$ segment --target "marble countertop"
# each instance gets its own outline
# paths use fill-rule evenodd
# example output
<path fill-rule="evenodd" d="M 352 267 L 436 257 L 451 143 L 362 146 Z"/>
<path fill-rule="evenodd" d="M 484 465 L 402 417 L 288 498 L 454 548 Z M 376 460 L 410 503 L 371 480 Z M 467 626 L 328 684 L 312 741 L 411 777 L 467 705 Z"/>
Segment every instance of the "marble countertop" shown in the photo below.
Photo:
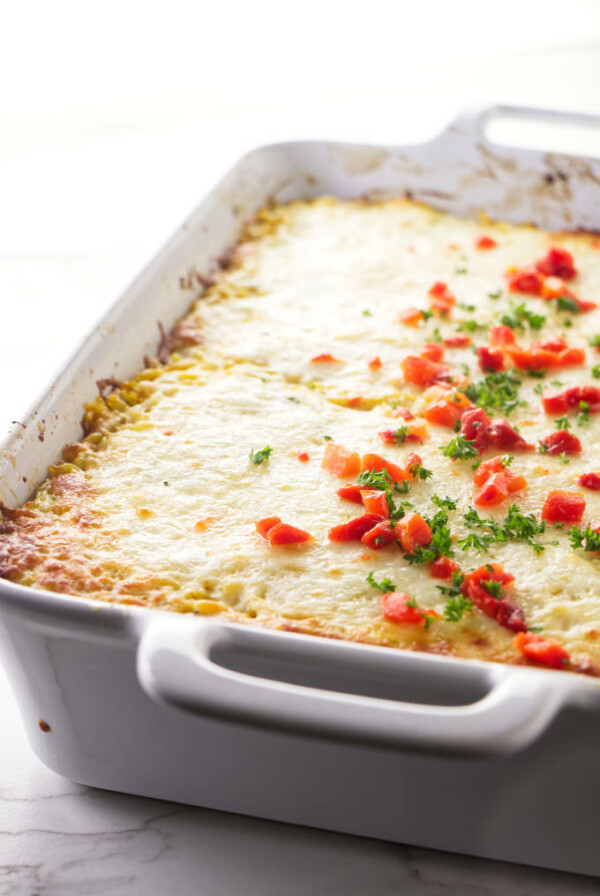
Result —
<path fill-rule="evenodd" d="M 600 884 L 592 879 L 319 831 L 94 789 L 74 784 L 46 769 L 31 752 L 22 729 L 17 709 L 4 674 L 0 674 L 0 896 L 164 896 L 168 893 L 210 896 L 321 896 L 393 896 L 563 896 L 591 896 L 598 893 Z"/>
<path fill-rule="evenodd" d="M 437 43 L 421 70 L 405 40 L 398 58 L 381 52 L 377 42 L 361 41 L 361 71 L 323 86 L 322 55 L 314 54 L 314 72 L 272 84 L 271 70 L 264 69 L 264 84 L 252 83 L 242 53 L 237 79 L 215 87 L 181 87 L 183 58 L 192 73 L 200 63 L 189 42 L 213 59 L 201 32 L 188 28 L 161 54 L 172 63 L 169 87 L 157 86 L 153 59 L 142 58 L 139 80 L 120 89 L 131 59 L 129 44 L 111 56 L 110 73 L 100 63 L 101 40 L 78 54 L 78 66 L 88 80 L 73 77 L 59 44 L 50 39 L 36 45 L 38 67 L 45 51 L 62 62 L 60 85 L 48 64 L 44 77 L 24 78 L 23 95 L 15 94 L 0 126 L 0 303 L 3 323 L 0 336 L 0 432 L 24 411 L 77 343 L 204 192 L 248 147 L 274 140 L 316 136 L 373 142 L 406 142 L 429 137 L 458 110 L 474 100 L 495 95 L 506 101 L 600 112 L 597 87 L 600 52 L 599 15 L 594 0 L 573 0 L 561 21 L 539 15 L 537 7 L 506 0 L 520 24 L 515 30 L 506 14 L 487 35 L 484 54 L 462 26 L 457 39 L 462 44 L 451 63 L 443 41 L 447 26 L 431 31 L 424 11 L 420 30 Z M 589 879 L 299 828 L 86 788 L 63 779 L 43 767 L 28 748 L 12 693 L 0 667 L 0 896 L 125 896 L 200 893 L 207 896 L 303 896 L 307 894 L 439 896 L 543 896 L 598 894 L 600 883 Z M 90 53 L 109 86 L 84 68 Z M 53 9 L 47 24 L 57 42 L 61 26 Z M 12 65 L 8 40 L 0 65 Z M 28 3 L 18 12 L 26 26 Z M 587 139 L 570 148 L 588 150 Z"/>

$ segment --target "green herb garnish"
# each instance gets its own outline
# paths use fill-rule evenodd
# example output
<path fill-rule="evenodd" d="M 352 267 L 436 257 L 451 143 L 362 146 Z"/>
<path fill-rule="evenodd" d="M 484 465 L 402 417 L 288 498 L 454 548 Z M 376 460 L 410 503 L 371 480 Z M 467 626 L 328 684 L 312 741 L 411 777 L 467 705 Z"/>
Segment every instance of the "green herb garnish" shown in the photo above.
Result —
<path fill-rule="evenodd" d="M 479 454 L 478 450 L 474 447 L 476 441 L 467 439 L 458 433 L 446 446 L 440 446 L 440 449 L 445 457 L 461 460 L 475 457 Z"/>
<path fill-rule="evenodd" d="M 582 549 L 587 552 L 591 552 L 600 551 L 600 532 L 595 531 L 592 527 L 588 526 L 582 531 L 577 527 L 573 526 L 568 533 L 571 546 L 575 549 Z"/>
<path fill-rule="evenodd" d="M 452 510 L 456 510 L 457 505 L 457 501 L 452 499 L 448 496 L 441 498 L 435 493 L 431 498 L 432 502 L 442 509 Z"/>
<path fill-rule="evenodd" d="M 264 461 L 268 460 L 273 450 L 270 446 L 266 446 L 265 448 L 258 451 L 250 450 L 249 455 L 250 459 L 254 465 L 261 465 Z"/>
<path fill-rule="evenodd" d="M 519 405 L 518 389 L 522 381 L 513 371 L 489 373 L 481 380 L 467 386 L 465 393 L 470 400 L 486 410 L 501 409 L 507 415 Z"/>
<path fill-rule="evenodd" d="M 390 593 L 396 591 L 396 586 L 391 580 L 387 578 L 383 578 L 381 582 L 377 582 L 374 578 L 374 573 L 370 572 L 366 580 L 372 587 L 378 590 L 383 593 Z"/>

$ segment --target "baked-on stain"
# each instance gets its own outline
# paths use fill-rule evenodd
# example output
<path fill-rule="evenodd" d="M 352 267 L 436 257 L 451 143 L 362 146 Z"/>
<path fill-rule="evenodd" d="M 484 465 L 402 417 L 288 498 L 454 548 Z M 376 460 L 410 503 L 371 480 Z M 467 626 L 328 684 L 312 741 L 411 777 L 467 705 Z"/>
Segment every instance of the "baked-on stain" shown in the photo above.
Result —
<path fill-rule="evenodd" d="M 44 720 L 39 718 L 38 722 L 38 726 L 42 732 L 47 733 L 51 732 L 51 726 Z"/>

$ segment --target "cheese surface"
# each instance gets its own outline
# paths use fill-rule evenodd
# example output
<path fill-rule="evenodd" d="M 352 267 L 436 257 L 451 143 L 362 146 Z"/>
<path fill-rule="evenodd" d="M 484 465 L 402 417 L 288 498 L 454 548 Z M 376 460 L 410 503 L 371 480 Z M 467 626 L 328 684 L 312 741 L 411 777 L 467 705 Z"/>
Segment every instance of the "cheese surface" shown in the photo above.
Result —
<path fill-rule="evenodd" d="M 541 525 L 544 503 L 553 489 L 584 496 L 585 508 L 577 530 L 600 526 L 600 493 L 579 485 L 581 474 L 600 471 L 600 418 L 592 402 L 578 401 L 564 414 L 566 431 L 580 439 L 580 453 L 541 451 L 539 442 L 558 430 L 556 416 L 545 412 L 541 393 L 561 393 L 580 385 L 600 385 L 593 372 L 600 356 L 592 341 L 600 331 L 600 309 L 578 310 L 571 297 L 600 302 L 600 243 L 591 235 L 551 234 L 532 228 L 457 219 L 409 201 L 346 202 L 325 198 L 265 209 L 248 226 L 227 267 L 219 272 L 163 347 L 164 359 L 86 408 L 86 437 L 65 449 L 64 458 L 24 508 L 0 511 L 0 575 L 19 583 L 56 592 L 199 614 L 220 613 L 233 620 L 390 646 L 508 662 L 534 662 L 514 638 L 519 628 L 505 626 L 474 602 L 458 576 L 453 583 L 430 575 L 431 558 L 410 557 L 398 543 L 369 546 L 359 540 L 332 542 L 329 530 L 365 513 L 362 506 L 337 497 L 339 487 L 356 482 L 356 475 L 340 478 L 321 465 L 327 445 L 340 446 L 363 457 L 374 453 L 405 470 L 408 452 L 417 452 L 426 478 L 407 478 L 406 492 L 390 491 L 399 516 L 417 514 L 430 522 L 439 511 L 446 513 L 451 557 L 462 577 L 487 564 L 498 564 L 515 580 L 495 590 L 519 609 L 525 627 L 569 653 L 563 667 L 596 674 L 600 660 L 600 553 L 577 546 L 571 523 Z M 437 383 L 443 395 L 467 394 L 476 409 L 486 376 L 475 348 L 493 346 L 492 327 L 507 326 L 522 349 L 561 338 L 584 353 L 584 362 L 557 367 L 519 368 L 505 348 L 497 349 L 515 397 L 486 410 L 490 417 L 505 419 L 532 448 L 509 450 L 493 445 L 462 460 L 443 453 L 457 432 L 423 417 L 432 385 L 409 382 L 402 361 L 421 354 L 425 342 L 439 346 L 448 369 Z M 564 300 L 511 291 L 506 271 L 531 268 L 552 247 L 564 247 L 573 257 L 577 275 L 562 282 L 545 274 L 545 290 L 561 292 Z M 497 456 L 527 485 L 494 506 L 475 506 L 474 465 Z M 279 547 L 257 533 L 256 522 L 271 517 L 311 534 L 310 542 Z M 416 603 L 421 622 L 393 621 L 368 577 Z M 511 506 L 538 523 L 532 537 L 506 536 L 505 522 Z M 436 282 L 457 300 L 441 313 L 429 291 Z M 426 312 L 412 326 L 402 322 L 402 312 L 411 307 Z M 447 601 L 463 596 L 460 618 L 453 620 Z M 402 439 L 419 424 L 423 443 Z M 495 246 L 478 248 L 481 233 L 491 236 Z M 445 346 L 459 334 L 470 345 Z M 379 433 L 396 432 L 395 441 L 385 444 Z M 249 455 L 270 448 L 259 464 Z"/>

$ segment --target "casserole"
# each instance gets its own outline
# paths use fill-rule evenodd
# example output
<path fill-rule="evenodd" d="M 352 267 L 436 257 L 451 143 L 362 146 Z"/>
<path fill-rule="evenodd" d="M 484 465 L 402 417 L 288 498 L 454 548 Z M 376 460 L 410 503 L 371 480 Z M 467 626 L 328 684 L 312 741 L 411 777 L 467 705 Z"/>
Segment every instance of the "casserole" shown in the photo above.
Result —
<path fill-rule="evenodd" d="M 215 620 L 182 620 L 139 609 L 101 605 L 1 584 L 5 656 L 34 749 L 49 766 L 84 783 L 362 834 L 588 873 L 600 873 L 594 854 L 593 746 L 596 735 L 598 690 L 593 681 L 531 669 L 509 668 L 426 655 L 392 654 L 370 646 L 296 638 L 280 632 L 257 631 Z M 346 198 L 365 193 L 410 193 L 453 213 L 473 215 L 483 206 L 490 216 L 549 227 L 594 227 L 598 166 L 592 161 L 494 148 L 482 133 L 490 111 L 458 120 L 431 144 L 395 150 L 304 144 L 265 148 L 248 156 L 207 200 L 99 328 L 26 423 L 8 441 L 3 451 L 3 501 L 10 505 L 22 501 L 64 443 L 76 439 L 78 408 L 94 394 L 94 380 L 131 375 L 155 349 L 155 321 L 168 325 L 188 306 L 189 293 L 177 287 L 183 271 L 185 286 L 210 268 L 236 237 L 240 226 L 270 196 L 282 201 L 330 192 Z M 50 725 L 49 733 L 36 726 L 38 718 Z M 268 752 L 268 767 L 255 759 Z"/>

